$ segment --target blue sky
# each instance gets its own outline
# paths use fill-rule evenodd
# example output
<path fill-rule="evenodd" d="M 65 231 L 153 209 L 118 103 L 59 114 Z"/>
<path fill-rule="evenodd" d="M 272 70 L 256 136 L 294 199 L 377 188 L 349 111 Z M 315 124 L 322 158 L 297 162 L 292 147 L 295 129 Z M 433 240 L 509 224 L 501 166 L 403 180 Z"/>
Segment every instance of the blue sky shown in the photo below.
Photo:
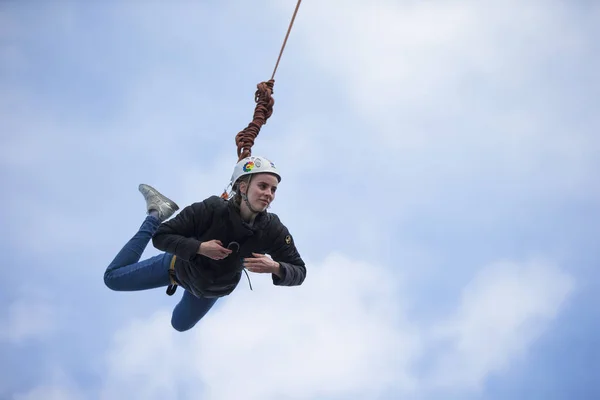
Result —
<path fill-rule="evenodd" d="M 169 297 L 161 290 L 131 293 L 114 293 L 103 285 L 103 270 L 144 219 L 144 203 L 137 184 L 150 183 L 183 206 L 223 191 L 237 159 L 234 136 L 252 120 L 255 85 L 270 78 L 296 2 L 154 2 L 52 3 L 3 2 L 0 6 L 0 175 L 7 190 L 0 210 L 4 277 L 0 285 L 1 398 L 18 400 L 167 398 L 188 399 L 592 399 L 600 396 L 595 374 L 600 364 L 598 310 L 599 217 L 600 119 L 597 113 L 600 9 L 594 2 L 519 1 L 349 1 L 303 2 L 275 78 L 275 111 L 257 138 L 252 152 L 274 159 L 284 176 L 272 209 L 290 229 L 309 268 L 304 286 L 276 289 L 265 276 L 253 275 L 253 292 L 244 283 L 190 332 L 178 333 L 169 326 L 170 314 L 181 294 Z M 144 256 L 158 254 L 150 245 Z"/>

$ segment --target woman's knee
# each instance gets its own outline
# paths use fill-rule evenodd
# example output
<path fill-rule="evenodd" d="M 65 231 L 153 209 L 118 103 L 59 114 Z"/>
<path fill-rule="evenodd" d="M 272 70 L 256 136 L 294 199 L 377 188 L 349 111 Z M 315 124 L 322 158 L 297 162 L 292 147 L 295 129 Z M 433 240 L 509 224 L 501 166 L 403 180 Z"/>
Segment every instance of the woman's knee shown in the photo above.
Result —
<path fill-rule="evenodd" d="M 184 322 L 178 319 L 177 319 L 174 314 L 171 319 L 171 324 L 174 329 L 179 332 L 183 332 L 187 331 L 191 329 L 196 325 L 197 321 L 192 323 L 188 322 Z"/>
<path fill-rule="evenodd" d="M 116 281 L 109 270 L 106 270 L 104 274 L 104 282 L 105 286 L 112 290 L 116 291 L 120 290 L 116 284 Z"/>
<path fill-rule="evenodd" d="M 179 332 L 183 332 L 191 329 L 198 324 L 197 323 L 203 319 L 206 314 L 212 307 L 217 299 L 198 298 L 186 290 L 184 292 L 180 301 L 173 310 L 171 321 L 172 327 Z"/>

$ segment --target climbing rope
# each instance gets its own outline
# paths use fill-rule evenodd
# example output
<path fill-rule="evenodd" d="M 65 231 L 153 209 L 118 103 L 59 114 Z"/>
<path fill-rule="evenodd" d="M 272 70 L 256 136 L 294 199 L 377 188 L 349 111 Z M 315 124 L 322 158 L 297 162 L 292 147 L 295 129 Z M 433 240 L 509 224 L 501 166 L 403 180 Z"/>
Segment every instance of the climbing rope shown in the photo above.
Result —
<path fill-rule="evenodd" d="M 255 100 L 256 104 L 252 121 L 241 131 L 235 137 L 235 141 L 237 149 L 238 162 L 247 157 L 251 156 L 251 149 L 263 125 L 265 125 L 268 119 L 272 114 L 273 110 L 274 100 L 272 96 L 274 84 L 274 78 L 285 47 L 301 2 L 301 0 L 298 0 L 278 57 L 277 61 L 270 80 L 258 84 L 255 94 Z M 226 189 L 221 196 L 226 199 L 229 197 Z"/>
<path fill-rule="evenodd" d="M 237 134 L 235 138 L 237 147 L 238 161 L 251 155 L 251 149 L 257 136 L 261 128 L 272 114 L 274 102 L 272 97 L 274 84 L 274 78 L 285 47 L 301 2 L 301 0 L 298 1 L 291 20 L 274 69 L 270 80 L 266 82 L 262 82 L 257 85 L 257 90 L 255 93 L 255 99 L 256 105 L 252 122 L 243 130 Z"/>
<path fill-rule="evenodd" d="M 257 85 L 257 89 L 255 93 L 255 102 L 257 103 L 255 109 L 253 119 L 246 128 L 238 133 L 235 138 L 237 149 L 238 161 L 251 155 L 251 149 L 257 136 L 262 126 L 266 123 L 268 118 L 272 115 L 274 100 L 272 96 L 274 83 L 273 79 L 266 82 L 262 82 Z"/>
<path fill-rule="evenodd" d="M 301 0 L 299 0 L 297 3 L 296 7 L 289 25 L 282 47 L 280 51 L 279 56 L 277 61 L 272 75 L 271 80 L 273 80 L 282 55 L 288 38 L 295 19 L 298 10 L 301 2 Z"/>

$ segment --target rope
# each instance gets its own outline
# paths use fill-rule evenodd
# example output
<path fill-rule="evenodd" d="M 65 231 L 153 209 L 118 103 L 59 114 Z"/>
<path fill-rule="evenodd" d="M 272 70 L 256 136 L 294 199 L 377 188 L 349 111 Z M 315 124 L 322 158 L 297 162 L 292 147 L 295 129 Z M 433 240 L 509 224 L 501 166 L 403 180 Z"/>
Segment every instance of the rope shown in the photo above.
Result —
<path fill-rule="evenodd" d="M 268 118 L 272 115 L 274 100 L 272 97 L 274 82 L 273 78 L 267 82 L 262 82 L 257 85 L 257 89 L 255 93 L 255 101 L 257 104 L 255 108 L 253 119 L 246 128 L 237 134 L 235 138 L 237 148 L 238 162 L 251 155 L 251 149 L 257 136 L 262 126 L 266 123 Z"/>
<path fill-rule="evenodd" d="M 295 19 L 298 10 L 301 2 L 301 0 L 298 0 L 297 4 L 290 23 L 281 49 L 272 75 L 271 80 L 273 80 L 282 55 L 288 38 Z"/>
<path fill-rule="evenodd" d="M 266 82 L 262 82 L 257 85 L 257 90 L 255 94 L 255 99 L 256 105 L 252 122 L 243 130 L 236 135 L 236 139 L 238 162 L 251 155 L 251 149 L 255 140 L 259 133 L 261 128 L 272 114 L 273 110 L 274 100 L 272 97 L 274 84 L 274 78 L 296 16 L 301 2 L 301 0 L 298 0 L 278 57 L 271 79 Z"/>
<path fill-rule="evenodd" d="M 285 47 L 301 2 L 301 0 L 298 0 L 277 60 L 271 79 L 269 81 L 258 83 L 255 95 L 255 100 L 256 104 L 253 119 L 246 127 L 235 136 L 235 140 L 237 149 L 238 162 L 247 157 L 251 156 L 251 149 L 263 125 L 265 125 L 268 119 L 272 114 L 273 110 L 274 100 L 272 96 L 274 84 L 274 78 Z M 227 199 L 228 195 L 226 191 L 220 196 Z"/>

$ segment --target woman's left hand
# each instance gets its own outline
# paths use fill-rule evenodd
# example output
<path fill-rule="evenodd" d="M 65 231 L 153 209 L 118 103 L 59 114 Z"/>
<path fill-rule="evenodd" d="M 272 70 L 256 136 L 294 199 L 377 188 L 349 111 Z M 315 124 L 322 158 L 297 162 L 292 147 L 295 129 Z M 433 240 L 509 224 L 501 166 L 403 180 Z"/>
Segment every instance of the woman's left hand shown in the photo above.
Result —
<path fill-rule="evenodd" d="M 271 273 L 280 276 L 281 272 L 280 265 L 269 257 L 265 255 L 257 253 L 252 253 L 253 257 L 245 258 L 243 264 L 245 268 L 252 272 L 259 273 Z"/>

